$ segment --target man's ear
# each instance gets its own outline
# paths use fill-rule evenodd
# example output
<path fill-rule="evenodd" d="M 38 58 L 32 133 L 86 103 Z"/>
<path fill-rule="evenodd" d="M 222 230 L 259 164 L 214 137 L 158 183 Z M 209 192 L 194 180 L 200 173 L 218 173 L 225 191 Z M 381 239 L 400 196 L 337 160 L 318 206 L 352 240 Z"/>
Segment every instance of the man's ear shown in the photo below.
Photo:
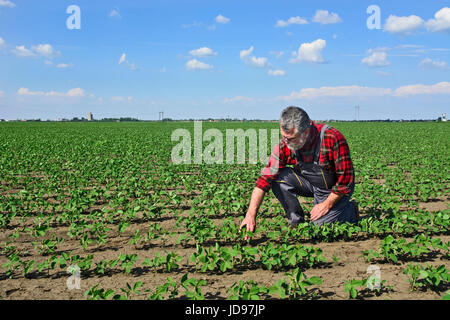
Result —
<path fill-rule="evenodd" d="M 311 127 L 310 127 L 305 130 L 306 136 L 306 138 L 309 137 L 311 131 Z"/>

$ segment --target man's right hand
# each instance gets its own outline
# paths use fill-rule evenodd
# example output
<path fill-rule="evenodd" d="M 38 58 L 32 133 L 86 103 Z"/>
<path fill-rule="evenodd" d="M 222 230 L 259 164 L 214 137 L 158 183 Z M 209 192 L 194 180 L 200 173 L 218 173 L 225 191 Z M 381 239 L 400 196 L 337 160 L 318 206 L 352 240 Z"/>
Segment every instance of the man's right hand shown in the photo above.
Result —
<path fill-rule="evenodd" d="M 242 227 L 245 226 L 246 226 L 246 231 L 249 231 L 254 232 L 254 231 L 256 227 L 256 220 L 254 216 L 247 213 L 246 216 L 242 222 L 240 226 L 239 231 L 241 231 Z M 246 235 L 244 239 L 244 240 L 248 240 L 250 238 Z"/>
<path fill-rule="evenodd" d="M 246 230 L 249 231 L 254 232 L 254 231 L 256 227 L 256 216 L 259 208 L 263 200 L 265 193 L 266 192 L 256 186 L 253 190 L 251 198 L 249 207 L 246 215 L 240 226 L 239 230 L 241 230 L 243 226 L 246 226 Z M 249 239 L 249 238 L 246 234 L 245 239 L 245 240 Z"/>

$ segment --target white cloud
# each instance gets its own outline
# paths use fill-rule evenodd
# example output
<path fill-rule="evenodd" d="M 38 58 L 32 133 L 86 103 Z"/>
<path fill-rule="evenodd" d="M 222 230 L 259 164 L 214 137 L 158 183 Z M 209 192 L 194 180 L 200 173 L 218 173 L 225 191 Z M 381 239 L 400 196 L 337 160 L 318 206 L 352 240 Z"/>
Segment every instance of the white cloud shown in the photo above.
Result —
<path fill-rule="evenodd" d="M 131 96 L 126 97 L 120 96 L 115 96 L 111 98 L 112 101 L 117 102 L 132 102 L 136 100 Z"/>
<path fill-rule="evenodd" d="M 53 58 L 61 55 L 61 53 L 60 52 L 55 50 L 50 44 L 40 44 L 36 46 L 32 46 L 31 49 L 39 55 L 44 57 L 48 59 L 52 59 Z"/>
<path fill-rule="evenodd" d="M 61 53 L 60 52 L 55 50 L 50 44 L 37 44 L 39 45 L 31 46 L 31 49 L 27 49 L 24 45 L 14 47 L 16 48 L 11 51 L 17 56 L 20 57 L 33 57 L 38 56 L 43 57 L 47 59 L 52 59 L 56 57 L 61 55 Z"/>
<path fill-rule="evenodd" d="M 192 24 L 182 24 L 182 28 L 186 28 L 184 29 L 195 27 L 202 27 L 205 25 L 201 22 L 194 21 Z"/>
<path fill-rule="evenodd" d="M 283 76 L 285 75 L 285 71 L 283 70 L 274 70 L 270 69 L 268 72 L 269 75 L 276 76 Z"/>
<path fill-rule="evenodd" d="M 27 88 L 19 88 L 17 92 L 19 95 L 36 96 L 56 96 L 77 97 L 82 97 L 85 95 L 84 90 L 80 88 L 76 88 L 70 89 L 67 93 L 61 92 L 51 91 L 47 92 L 41 91 L 31 91 Z"/>
<path fill-rule="evenodd" d="M 267 62 L 268 62 L 267 58 L 263 57 L 258 57 L 252 56 L 248 59 L 247 58 L 246 63 L 251 66 L 259 68 L 263 68 L 267 66 Z"/>
<path fill-rule="evenodd" d="M 320 63 L 324 63 L 325 61 L 322 56 L 321 52 L 326 46 L 326 41 L 322 39 L 318 39 L 310 43 L 303 43 L 298 47 L 298 52 L 294 52 L 294 58 L 288 61 L 291 63 L 303 62 Z"/>
<path fill-rule="evenodd" d="M 71 64 L 60 63 L 56 65 L 56 68 L 66 68 L 71 67 Z"/>
<path fill-rule="evenodd" d="M 80 97 L 84 96 L 84 90 L 80 88 L 73 88 L 68 91 L 66 95 L 70 97 Z"/>
<path fill-rule="evenodd" d="M 119 61 L 118 65 L 119 63 L 119 65 L 126 61 L 126 55 L 127 54 L 123 53 L 120 58 Z"/>
<path fill-rule="evenodd" d="M 181 25 L 183 29 L 194 28 L 205 28 L 208 30 L 214 31 L 216 28 L 216 24 L 208 25 L 202 22 L 195 21 L 191 24 L 183 24 Z M 224 21 L 228 18 L 224 17 L 225 19 L 218 18 L 220 19 L 218 20 Z M 219 23 L 221 23 L 220 21 Z M 216 18 L 217 20 L 217 17 Z"/>
<path fill-rule="evenodd" d="M 121 18 L 121 17 L 120 13 L 119 8 L 115 7 L 116 8 L 113 8 L 109 14 L 109 17 L 117 18 Z"/>
<path fill-rule="evenodd" d="M 253 52 L 254 48 L 252 45 L 249 49 L 240 51 L 240 57 L 247 65 L 259 68 L 263 68 L 267 66 L 268 64 L 268 59 L 264 57 L 259 57 L 251 56 L 252 52 Z"/>
<path fill-rule="evenodd" d="M 3 97 L 4 95 L 4 91 L 0 91 L 0 97 Z"/>
<path fill-rule="evenodd" d="M 382 67 L 390 65 L 389 61 L 387 61 L 387 54 L 386 52 L 381 50 L 382 49 L 377 49 L 373 50 L 369 50 L 369 56 L 361 60 L 363 61 L 360 61 L 370 67 Z"/>
<path fill-rule="evenodd" d="M 235 96 L 237 97 L 230 98 L 226 98 L 224 99 L 224 103 L 244 102 L 252 102 L 256 99 L 250 97 L 240 96 Z"/>
<path fill-rule="evenodd" d="M 315 22 L 323 24 L 334 24 L 342 22 L 341 18 L 335 13 L 330 13 L 326 10 L 317 10 L 314 17 L 313 17 L 312 21 Z"/>
<path fill-rule="evenodd" d="M 406 16 L 400 17 L 394 15 L 390 15 L 386 21 L 385 25 L 383 30 L 393 34 L 404 35 L 411 35 L 425 24 L 423 19 L 415 15 L 411 15 L 407 17 Z"/>
<path fill-rule="evenodd" d="M 187 70 L 205 70 L 212 69 L 213 67 L 213 66 L 194 59 L 187 61 L 186 66 Z"/>
<path fill-rule="evenodd" d="M 16 6 L 14 3 L 8 0 L 0 0 L 0 7 L 8 7 L 12 8 Z"/>
<path fill-rule="evenodd" d="M 118 63 L 119 65 L 125 62 L 126 64 L 130 69 L 130 70 L 135 71 L 139 70 L 139 69 L 134 63 L 130 63 L 127 59 L 126 61 L 126 55 L 127 54 L 123 53 L 120 58 Z"/>
<path fill-rule="evenodd" d="M 193 50 L 192 49 L 189 53 L 194 56 L 198 57 L 215 56 L 217 55 L 217 52 L 215 52 L 211 49 L 207 47 L 201 47 L 201 48 Z"/>
<path fill-rule="evenodd" d="M 166 67 L 162 67 L 160 70 L 160 72 L 164 73 L 168 71 L 167 70 Z"/>
<path fill-rule="evenodd" d="M 431 19 L 426 22 L 425 25 L 428 31 L 435 32 L 450 32 L 450 8 L 448 7 L 444 7 L 434 14 L 435 19 Z"/>
<path fill-rule="evenodd" d="M 17 92 L 20 95 L 44 95 L 45 93 L 41 91 L 37 92 L 32 92 L 28 90 L 30 89 L 26 88 L 19 88 Z"/>
<path fill-rule="evenodd" d="M 139 70 L 139 68 L 133 63 L 129 63 L 127 62 L 130 68 L 130 70 L 135 71 Z"/>
<path fill-rule="evenodd" d="M 243 59 L 247 57 L 253 52 L 254 48 L 252 45 L 249 49 L 245 50 L 241 50 L 240 53 L 240 58 Z"/>
<path fill-rule="evenodd" d="M 31 57 L 36 55 L 32 52 L 32 51 L 28 49 L 24 46 L 23 45 L 21 46 L 16 46 L 12 51 L 16 56 L 21 57 Z"/>
<path fill-rule="evenodd" d="M 282 51 L 270 51 L 269 54 L 271 55 L 273 55 L 277 58 L 275 59 L 280 59 L 284 54 L 284 52 Z"/>
<path fill-rule="evenodd" d="M 438 60 L 433 60 L 429 58 L 426 58 L 420 62 L 419 65 L 422 69 L 447 69 L 447 65 L 446 62 Z"/>
<path fill-rule="evenodd" d="M 304 88 L 299 91 L 294 91 L 288 96 L 282 96 L 276 98 L 280 100 L 290 101 L 293 100 L 306 99 L 310 100 L 324 97 L 343 98 L 348 97 L 352 98 L 379 97 L 387 96 L 396 97 L 407 97 L 413 95 L 423 95 L 446 94 L 450 95 L 450 82 L 442 82 L 432 85 L 428 85 L 418 84 L 403 86 L 396 89 L 387 88 L 367 87 L 357 85 L 347 86 L 325 87 L 317 88 Z"/>
<path fill-rule="evenodd" d="M 0 46 L 2 46 L 6 43 L 5 42 L 0 36 Z"/>
<path fill-rule="evenodd" d="M 289 96 L 279 97 L 280 98 L 287 101 L 299 99 L 313 99 L 323 97 L 350 97 L 359 96 L 363 97 L 376 96 L 383 96 L 391 94 L 392 90 L 387 88 L 364 87 L 356 85 L 350 86 L 325 87 L 317 88 L 305 88 L 298 91 L 292 92 Z"/>
<path fill-rule="evenodd" d="M 308 21 L 304 18 L 297 16 L 296 17 L 292 17 L 285 21 L 286 20 L 278 20 L 275 26 L 276 27 L 286 27 L 293 24 L 301 25 L 304 24 L 308 24 Z"/>
<path fill-rule="evenodd" d="M 432 94 L 450 94 L 450 82 L 442 82 L 432 85 L 425 85 L 419 84 L 403 86 L 396 89 L 393 96 L 407 96 L 411 95 Z"/>
<path fill-rule="evenodd" d="M 386 72 L 382 71 L 377 71 L 376 73 L 381 76 L 386 77 L 391 76 L 391 73 Z"/>
<path fill-rule="evenodd" d="M 215 20 L 216 22 L 222 24 L 226 24 L 230 22 L 230 19 L 220 14 L 215 18 Z"/>
<path fill-rule="evenodd" d="M 403 45 L 399 45 L 394 48 L 401 49 L 419 49 L 424 47 L 423 45 L 407 44 L 401 44 Z"/>

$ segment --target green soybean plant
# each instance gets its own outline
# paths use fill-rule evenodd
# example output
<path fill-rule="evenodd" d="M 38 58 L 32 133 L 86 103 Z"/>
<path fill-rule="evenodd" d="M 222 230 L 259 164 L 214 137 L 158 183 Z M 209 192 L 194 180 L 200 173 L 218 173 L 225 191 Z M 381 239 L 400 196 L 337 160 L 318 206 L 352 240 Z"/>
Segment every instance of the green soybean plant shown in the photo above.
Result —
<path fill-rule="evenodd" d="M 152 260 L 145 258 L 143 265 L 152 268 L 153 268 L 155 272 L 157 267 L 164 266 L 167 273 L 179 267 L 178 262 L 183 258 L 174 252 L 169 252 L 165 255 L 167 256 L 162 256 L 161 253 L 157 252 L 156 257 Z"/>
<path fill-rule="evenodd" d="M 344 283 L 344 288 L 346 293 L 348 293 L 348 298 L 351 299 L 356 299 L 358 295 L 358 288 L 362 287 L 366 287 L 368 279 L 356 280 L 358 279 L 352 279 L 354 280 L 350 280 Z"/>
<path fill-rule="evenodd" d="M 436 267 L 427 264 L 426 267 L 418 264 L 409 264 L 408 267 L 403 270 L 403 273 L 407 275 L 412 290 L 420 289 L 425 290 L 429 288 L 435 291 L 441 291 L 441 289 L 448 285 L 450 275 L 449 271 L 444 264 Z"/>
<path fill-rule="evenodd" d="M 176 282 L 172 278 L 168 277 L 165 283 L 161 285 L 156 287 L 155 291 L 152 294 L 149 289 L 145 291 L 149 293 L 148 297 L 148 300 L 158 300 L 171 299 L 175 298 L 178 294 L 178 286 Z"/>
<path fill-rule="evenodd" d="M 273 294 L 277 293 L 282 299 L 286 298 L 293 299 L 297 299 L 304 296 L 308 293 L 307 287 L 314 285 L 318 285 L 322 284 L 322 278 L 315 276 L 308 278 L 299 268 L 295 268 L 292 272 L 286 274 L 288 277 L 284 279 L 279 279 L 277 283 L 269 288 L 269 293 Z"/>
<path fill-rule="evenodd" d="M 111 297 L 113 297 L 114 293 L 114 290 L 111 289 L 106 291 L 103 288 L 99 289 L 98 288 L 99 284 L 97 284 L 85 292 L 85 297 L 86 297 L 91 300 L 105 300 Z"/>
<path fill-rule="evenodd" d="M 184 294 L 188 299 L 193 300 L 204 300 L 205 298 L 201 290 L 201 287 L 206 285 L 206 280 L 202 279 L 198 280 L 194 278 L 188 278 L 188 274 L 184 274 L 181 280 L 181 285 L 185 290 Z"/>
<path fill-rule="evenodd" d="M 261 296 L 268 293 L 269 289 L 263 286 L 259 286 L 252 280 L 245 281 L 241 280 L 239 282 L 235 282 L 227 291 L 228 295 L 228 300 L 260 300 Z"/>

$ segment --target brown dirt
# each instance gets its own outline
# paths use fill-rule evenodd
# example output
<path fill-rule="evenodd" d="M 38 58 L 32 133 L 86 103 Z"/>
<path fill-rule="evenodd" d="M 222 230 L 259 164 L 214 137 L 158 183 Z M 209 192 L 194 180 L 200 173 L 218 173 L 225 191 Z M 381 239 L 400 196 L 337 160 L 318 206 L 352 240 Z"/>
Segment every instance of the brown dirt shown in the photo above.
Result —
<path fill-rule="evenodd" d="M 139 281 L 143 282 L 142 292 L 149 290 L 153 292 L 156 287 L 166 282 L 168 276 L 179 282 L 182 276 L 186 273 L 191 277 L 207 280 L 207 285 L 202 291 L 208 299 L 225 299 L 228 295 L 227 291 L 236 281 L 252 279 L 260 285 L 271 286 L 280 278 L 284 278 L 284 273 L 260 269 L 235 270 L 224 273 L 206 274 L 199 272 L 195 273 L 194 264 L 188 260 L 196 248 L 191 246 L 185 247 L 176 244 L 177 234 L 173 237 L 166 236 L 164 240 L 154 240 L 149 244 L 141 244 L 137 248 L 127 243 L 137 228 L 144 233 L 151 223 L 133 224 L 124 233 L 119 235 L 116 229 L 110 231 L 107 243 L 100 246 L 90 245 L 87 250 L 82 250 L 78 241 L 67 239 L 59 246 L 57 252 L 74 250 L 74 254 L 86 255 L 94 254 L 91 270 L 95 268 L 95 262 L 105 259 L 116 259 L 120 253 L 135 254 L 139 257 L 131 273 L 127 275 L 122 271 L 115 269 L 111 275 L 96 275 L 92 272 L 81 272 L 81 290 L 69 290 L 66 284 L 69 274 L 60 269 L 33 275 L 32 279 L 26 278 L 19 274 L 10 279 L 0 279 L 0 299 L 85 299 L 84 293 L 90 288 L 98 284 L 99 288 L 112 289 L 117 293 L 121 293 L 120 288 L 125 288 L 127 283 L 133 284 Z M 344 291 L 344 283 L 349 280 L 366 278 L 369 264 L 362 255 L 363 250 L 376 250 L 381 243 L 380 239 L 369 239 L 362 241 L 340 241 L 329 243 L 317 243 L 313 245 L 322 249 L 327 264 L 318 268 L 307 269 L 305 273 L 308 277 L 317 276 L 323 278 L 323 284 L 314 288 L 317 298 L 330 299 L 346 299 L 347 295 Z M 374 295 L 364 297 L 368 299 L 440 299 L 443 294 L 430 291 L 422 292 L 411 292 L 407 278 L 402 272 L 408 263 L 397 264 L 373 263 L 380 267 L 381 279 L 386 281 L 386 286 L 393 286 L 393 290 L 384 293 L 378 297 Z M 141 265 L 145 258 L 153 259 L 157 252 L 163 252 L 176 251 L 182 258 L 179 269 L 168 273 L 160 271 L 154 272 Z M 33 259 L 38 263 L 47 258 L 39 256 L 30 244 L 30 237 L 23 234 L 16 243 L 21 252 L 30 251 L 31 255 L 25 259 Z M 161 221 L 161 226 L 166 230 L 175 230 L 175 218 Z M 445 264 L 449 268 L 449 261 L 437 258 L 428 262 L 433 265 Z M 67 227 L 51 230 L 62 237 L 67 231 Z M 4 243 L 13 231 L 9 231 L 0 236 L 0 242 Z M 147 299 L 147 294 L 133 295 L 133 299 Z M 0 258 L 0 265 L 8 261 L 3 254 Z M 441 236 L 442 241 L 450 241 L 450 236 Z M 332 257 L 337 257 L 340 261 L 334 262 Z M 180 286 L 180 295 L 184 292 Z M 238 217 L 235 222 L 239 223 Z"/>
<path fill-rule="evenodd" d="M 164 214 L 160 220 L 149 222 L 132 223 L 123 233 L 119 233 L 116 225 L 109 225 L 107 243 L 100 245 L 91 244 L 85 251 L 80 245 L 79 240 L 69 238 L 67 234 L 68 226 L 53 227 L 49 233 L 65 239 L 58 247 L 56 253 L 71 251 L 82 256 L 93 254 L 94 258 L 90 271 L 81 273 L 81 289 L 68 290 L 66 282 L 70 275 L 64 270 L 59 268 L 51 271 L 36 272 L 26 279 L 19 271 L 10 279 L 4 276 L 5 268 L 0 268 L 0 299 L 87 299 L 84 295 L 87 290 L 98 284 L 98 288 L 112 289 L 118 294 L 122 293 L 120 288 L 125 288 L 127 283 L 132 284 L 141 281 L 143 285 L 141 292 L 148 290 L 152 293 L 157 286 L 164 284 L 168 276 L 179 282 L 182 276 L 187 273 L 192 277 L 207 280 L 207 286 L 202 289 L 208 299 L 225 299 L 228 295 L 227 290 L 238 280 L 253 280 L 260 285 L 269 287 L 285 276 L 283 271 L 278 272 L 260 269 L 233 270 L 223 274 L 195 272 L 195 267 L 189 258 L 195 250 L 194 245 L 184 247 L 176 243 L 177 237 L 185 231 L 177 228 L 176 217 L 187 216 L 187 207 L 191 205 L 190 200 L 185 203 L 186 209 L 180 208 L 171 214 Z M 321 248 L 327 263 L 323 266 L 304 270 L 307 277 L 318 276 L 323 279 L 322 285 L 313 287 L 317 298 L 328 299 L 347 299 L 347 294 L 344 290 L 344 283 L 349 280 L 367 278 L 367 269 L 371 264 L 361 255 L 364 250 L 377 250 L 382 240 L 374 239 L 351 241 L 338 241 L 330 243 L 306 243 L 305 245 Z M 372 263 L 380 268 L 382 280 L 386 280 L 386 285 L 394 288 L 378 296 L 372 294 L 364 297 L 368 299 L 441 299 L 444 293 L 438 293 L 431 291 L 411 291 L 406 275 L 402 272 L 408 263 L 400 262 L 399 264 L 381 263 Z M 129 275 L 116 268 L 109 275 L 96 275 L 92 272 L 96 263 L 104 259 L 116 259 L 121 253 L 138 254 L 138 259 Z M 158 251 L 163 254 L 172 250 L 182 257 L 180 268 L 169 273 L 160 270 L 156 272 L 142 265 L 145 258 L 153 259 Z M 27 260 L 35 260 L 38 264 L 49 257 L 38 254 L 40 238 L 36 251 L 31 242 L 36 241 L 26 232 L 20 232 L 20 238 L 11 240 L 20 252 L 29 254 L 20 258 Z M 136 247 L 128 243 L 138 228 L 144 236 L 152 223 L 159 223 L 164 230 L 175 233 L 171 238 L 168 234 L 161 239 L 153 240 L 149 243 L 141 243 Z M 444 198 L 424 203 L 419 201 L 419 208 L 432 212 L 448 209 L 448 198 Z M 2 250 L 6 242 L 10 240 L 9 236 L 20 228 L 6 230 L 0 234 L 0 242 Z M 34 217 L 26 217 L 20 222 L 18 218 L 11 224 L 22 227 L 34 225 Z M 426 262 L 433 265 L 445 264 L 450 269 L 449 261 L 443 259 L 439 256 Z M 89 212 L 107 207 L 107 203 L 91 205 Z M 312 199 L 299 197 L 300 202 L 307 207 L 312 204 Z M 132 295 L 132 299 L 146 299 L 148 294 Z M 0 253 L 0 266 L 8 261 L 5 255 Z M 47 195 L 47 202 L 56 203 L 55 195 Z M 267 200 L 274 204 L 279 204 L 275 196 L 270 196 Z M 445 242 L 450 241 L 450 235 L 438 236 Z M 4 193 L 18 193 L 21 189 L 10 189 Z M 234 215 L 235 224 L 239 224 L 242 218 Z M 216 224 L 221 224 L 222 219 L 213 219 Z M 375 183 L 385 183 L 380 179 L 374 179 Z M 185 291 L 180 287 L 180 297 Z M 337 257 L 338 261 L 334 262 L 333 257 Z M 184 190 L 181 195 L 188 195 Z M 137 218 L 142 218 L 142 211 Z"/>

